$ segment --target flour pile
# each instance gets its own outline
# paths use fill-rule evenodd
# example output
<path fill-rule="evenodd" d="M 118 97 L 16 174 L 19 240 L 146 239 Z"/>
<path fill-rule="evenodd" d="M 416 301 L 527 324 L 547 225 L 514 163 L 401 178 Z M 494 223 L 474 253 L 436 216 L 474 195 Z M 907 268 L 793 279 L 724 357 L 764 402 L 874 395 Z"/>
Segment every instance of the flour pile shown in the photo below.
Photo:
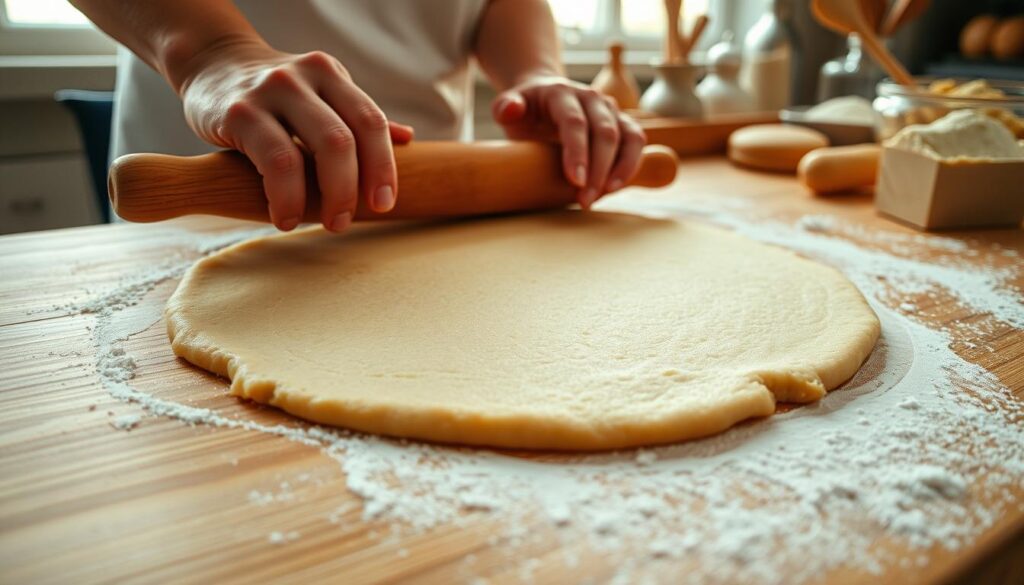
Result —
<path fill-rule="evenodd" d="M 349 489 L 363 498 L 362 516 L 398 534 L 419 533 L 447 523 L 469 525 L 492 519 L 500 529 L 491 540 L 521 562 L 521 575 L 527 581 L 540 562 L 523 553 L 542 531 L 558 535 L 566 567 L 576 567 L 584 550 L 596 550 L 617 569 L 616 580 L 664 579 L 676 583 L 736 582 L 799 583 L 839 566 L 875 573 L 887 564 L 918 564 L 924 557 L 887 558 L 878 538 L 901 540 L 912 551 L 937 546 L 953 551 L 966 545 L 1014 504 L 1010 491 L 1024 486 L 1024 408 L 990 372 L 959 357 L 952 348 L 974 348 L 978 334 L 999 328 L 1024 328 L 1022 294 L 1005 283 L 1022 269 L 1007 262 L 1014 251 L 995 249 L 977 252 L 956 239 L 859 231 L 830 216 L 807 216 L 793 223 L 750 217 L 731 208 L 670 206 L 633 200 L 621 210 L 687 216 L 722 225 L 753 239 L 785 247 L 838 268 L 864 293 L 882 321 L 882 337 L 873 355 L 853 380 L 818 403 L 738 427 L 710 439 L 661 448 L 593 456 L 520 458 L 487 451 L 447 448 L 359 435 L 315 426 L 268 426 L 161 399 L 131 387 L 135 363 L 123 346 L 128 334 L 119 327 L 119 314 L 159 282 L 181 275 L 189 261 L 126 281 L 130 290 L 109 291 L 80 307 L 96 315 L 97 369 L 113 397 L 141 404 L 151 415 L 172 417 L 187 422 L 271 433 L 321 449 L 344 469 Z M 980 317 L 939 330 L 925 324 L 930 301 L 951 298 Z M 230 242 L 222 237 L 215 241 L 190 241 L 189 248 L 200 253 Z M 940 259 L 930 264 L 911 259 L 912 252 L 927 249 Z M 276 497 L 253 491 L 249 500 L 257 507 Z M 269 542 L 284 545 L 298 534 L 272 533 Z M 693 568 L 683 573 L 663 570 L 680 566 L 678 560 Z M 977 264 L 962 262 L 969 252 Z M 289 498 L 285 505 L 303 505 Z"/>

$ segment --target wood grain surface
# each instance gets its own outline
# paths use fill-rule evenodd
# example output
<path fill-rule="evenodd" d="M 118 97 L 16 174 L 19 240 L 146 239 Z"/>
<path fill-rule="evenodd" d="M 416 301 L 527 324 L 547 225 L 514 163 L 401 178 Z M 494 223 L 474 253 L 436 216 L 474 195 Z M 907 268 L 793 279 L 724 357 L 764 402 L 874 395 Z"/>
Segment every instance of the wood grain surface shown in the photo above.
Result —
<path fill-rule="evenodd" d="M 480 576 L 492 583 L 522 583 L 517 558 L 508 554 L 505 540 L 488 541 L 499 518 L 437 529 L 400 540 L 386 538 L 386 526 L 362 521 L 358 498 L 347 491 L 339 465 L 317 449 L 264 433 L 195 425 L 146 414 L 138 405 L 114 400 L 101 384 L 96 369 L 95 314 L 68 309 L 146 268 L 197 256 L 187 244 L 194 237 L 256 227 L 241 221 L 191 218 L 161 224 L 104 226 L 0 237 L 0 582 L 4 583 L 328 581 L 346 583 L 461 583 Z M 807 213 L 828 213 L 869 231 L 915 233 L 876 216 L 865 196 L 811 199 L 792 178 L 737 170 L 718 158 L 684 161 L 676 185 L 654 193 L 633 192 L 620 196 L 624 206 L 632 199 L 699 202 L 729 198 L 751 204 L 759 215 L 789 221 Z M 304 425 L 284 414 L 227 396 L 225 382 L 174 359 L 159 312 L 177 282 L 170 278 L 137 298 L 119 316 L 131 336 L 126 345 L 138 364 L 133 387 L 158 397 L 212 410 L 225 417 L 295 426 Z M 1017 507 L 967 548 L 955 554 L 933 549 L 923 567 L 888 566 L 882 578 L 844 569 L 821 577 L 821 583 L 1024 583 L 1024 506 Z M 1024 332 L 1005 327 L 985 333 L 959 324 L 982 318 L 953 303 L 894 298 L 921 303 L 927 320 L 947 325 L 954 333 L 956 352 L 994 373 L 1024 400 Z M 608 580 L 617 569 L 607 557 L 590 553 L 578 567 L 569 570 L 559 555 L 564 544 L 540 524 L 528 548 L 515 553 L 540 559 L 531 581 L 557 583 Z M 1024 253 L 1024 230 L 946 233 L 979 249 L 995 244 Z M 290 499 L 259 506 L 250 502 L 250 492 L 277 492 L 282 482 L 290 482 Z M 143 414 L 139 425 L 127 431 L 113 428 L 117 416 Z M 283 547 L 268 542 L 268 533 L 300 532 L 301 537 Z M 900 543 L 884 539 L 880 544 L 900 551 Z M 349 509 L 331 522 L 330 515 L 347 504 Z"/>

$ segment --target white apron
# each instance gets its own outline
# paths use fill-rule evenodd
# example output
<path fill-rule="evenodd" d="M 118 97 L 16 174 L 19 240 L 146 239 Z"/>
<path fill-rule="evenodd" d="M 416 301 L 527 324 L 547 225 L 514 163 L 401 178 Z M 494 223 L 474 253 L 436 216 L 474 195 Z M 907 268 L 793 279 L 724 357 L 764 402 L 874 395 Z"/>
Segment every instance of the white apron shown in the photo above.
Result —
<path fill-rule="evenodd" d="M 380 106 L 390 120 L 414 126 L 417 139 L 450 140 L 471 138 L 472 88 L 469 67 L 472 41 L 487 0 L 236 0 L 236 4 L 266 41 L 277 50 L 298 53 L 320 50 L 337 57 L 351 74 L 354 82 Z M 119 55 L 111 149 L 112 158 L 133 152 L 153 152 L 187 155 L 218 150 L 195 136 L 185 121 L 181 102 L 165 80 L 134 55 L 122 48 Z"/>

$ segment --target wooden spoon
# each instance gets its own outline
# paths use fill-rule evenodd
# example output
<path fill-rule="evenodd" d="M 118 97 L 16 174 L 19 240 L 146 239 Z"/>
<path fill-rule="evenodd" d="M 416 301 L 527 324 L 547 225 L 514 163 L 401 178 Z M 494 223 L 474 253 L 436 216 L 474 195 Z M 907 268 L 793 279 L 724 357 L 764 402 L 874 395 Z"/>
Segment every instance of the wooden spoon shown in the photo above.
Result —
<path fill-rule="evenodd" d="M 896 0 L 894 7 L 889 12 L 880 30 L 881 35 L 886 37 L 891 36 L 901 27 L 905 24 L 919 17 L 930 6 L 931 0 Z"/>
<path fill-rule="evenodd" d="M 874 59 L 896 82 L 909 87 L 916 86 L 911 76 L 903 66 L 888 50 L 881 42 L 864 17 L 861 1 L 841 0 L 812 0 L 812 11 L 816 19 L 826 27 L 843 34 L 857 33 L 860 37 L 864 47 Z"/>
<path fill-rule="evenodd" d="M 871 29 L 877 33 L 881 31 L 882 24 L 885 18 L 888 7 L 888 0 L 860 0 L 862 11 Z"/>

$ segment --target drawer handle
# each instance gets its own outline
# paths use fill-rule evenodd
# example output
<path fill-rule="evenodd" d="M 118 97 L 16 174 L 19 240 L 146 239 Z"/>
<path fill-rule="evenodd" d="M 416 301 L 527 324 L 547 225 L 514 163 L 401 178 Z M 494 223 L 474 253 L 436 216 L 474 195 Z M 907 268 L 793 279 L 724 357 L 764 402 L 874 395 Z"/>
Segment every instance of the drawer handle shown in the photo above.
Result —
<path fill-rule="evenodd" d="M 45 209 L 46 205 L 45 199 L 41 197 L 17 199 L 10 202 L 8 206 L 11 213 L 19 215 L 34 215 L 42 213 Z"/>

